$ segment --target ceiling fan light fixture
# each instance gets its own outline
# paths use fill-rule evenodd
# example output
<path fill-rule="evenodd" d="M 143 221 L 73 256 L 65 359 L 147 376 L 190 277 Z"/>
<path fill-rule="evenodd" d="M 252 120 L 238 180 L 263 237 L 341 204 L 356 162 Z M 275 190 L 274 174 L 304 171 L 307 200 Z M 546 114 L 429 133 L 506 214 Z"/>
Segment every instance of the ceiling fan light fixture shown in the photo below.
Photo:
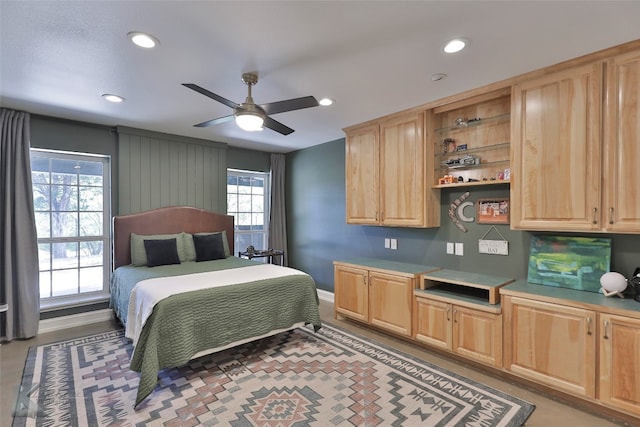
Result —
<path fill-rule="evenodd" d="M 261 131 L 264 123 L 264 116 L 259 114 L 259 112 L 245 111 L 235 113 L 235 121 L 238 126 L 242 129 L 246 131 Z"/>

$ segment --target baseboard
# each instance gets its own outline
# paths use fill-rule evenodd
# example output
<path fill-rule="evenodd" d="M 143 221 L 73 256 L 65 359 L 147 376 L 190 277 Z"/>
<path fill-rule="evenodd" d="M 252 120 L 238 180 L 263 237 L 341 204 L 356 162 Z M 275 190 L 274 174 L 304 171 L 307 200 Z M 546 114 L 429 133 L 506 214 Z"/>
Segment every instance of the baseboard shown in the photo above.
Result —
<path fill-rule="evenodd" d="M 38 333 L 40 334 L 69 328 L 76 327 L 98 322 L 107 321 L 113 318 L 114 314 L 112 309 L 102 309 L 88 312 L 42 320 L 39 323 Z"/>
<path fill-rule="evenodd" d="M 334 293 L 332 292 L 327 291 L 319 289 L 317 291 L 319 299 L 327 302 L 334 303 Z"/>

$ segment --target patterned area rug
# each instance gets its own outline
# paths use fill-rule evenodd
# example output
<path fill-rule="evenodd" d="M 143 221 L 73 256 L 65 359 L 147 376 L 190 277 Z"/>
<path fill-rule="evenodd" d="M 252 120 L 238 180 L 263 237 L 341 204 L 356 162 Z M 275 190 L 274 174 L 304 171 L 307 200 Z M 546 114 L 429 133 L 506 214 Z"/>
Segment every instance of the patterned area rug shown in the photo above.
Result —
<path fill-rule="evenodd" d="M 14 415 L 14 426 L 190 426 L 201 425 L 289 427 L 296 426 L 522 426 L 535 407 L 528 403 L 386 347 L 325 325 L 317 334 L 303 327 L 198 359 L 183 367 L 164 370 L 153 393 L 134 410 L 138 374 L 129 370 L 131 345 L 119 331 L 30 348 Z"/>

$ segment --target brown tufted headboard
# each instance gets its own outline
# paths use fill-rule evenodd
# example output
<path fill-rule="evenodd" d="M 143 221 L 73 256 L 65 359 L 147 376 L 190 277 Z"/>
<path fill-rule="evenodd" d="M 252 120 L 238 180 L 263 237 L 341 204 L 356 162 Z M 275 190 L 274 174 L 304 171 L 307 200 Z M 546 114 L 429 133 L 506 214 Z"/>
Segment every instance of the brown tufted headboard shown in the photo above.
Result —
<path fill-rule="evenodd" d="M 131 263 L 130 240 L 131 233 L 147 235 L 156 234 L 170 234 L 183 232 L 190 233 L 218 231 L 226 230 L 230 252 L 234 255 L 234 217 L 191 207 L 165 207 L 129 215 L 117 216 L 113 218 L 113 264 L 114 268 Z"/>

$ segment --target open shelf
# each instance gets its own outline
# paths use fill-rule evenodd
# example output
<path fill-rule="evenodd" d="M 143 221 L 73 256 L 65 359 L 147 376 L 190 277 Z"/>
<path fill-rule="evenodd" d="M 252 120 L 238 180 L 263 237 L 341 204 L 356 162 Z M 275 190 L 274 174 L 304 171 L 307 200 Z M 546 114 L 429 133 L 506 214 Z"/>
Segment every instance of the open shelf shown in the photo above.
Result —
<path fill-rule="evenodd" d="M 435 129 L 435 132 L 440 133 L 450 132 L 454 131 L 463 130 L 481 125 L 485 125 L 493 123 L 498 123 L 510 120 L 510 114 L 503 114 L 497 116 L 485 118 L 480 118 L 476 120 L 469 122 L 464 122 L 467 124 L 461 125 L 456 125 Z M 472 118 L 468 120 L 473 120 Z"/>
<path fill-rule="evenodd" d="M 431 188 L 442 188 L 440 189 L 449 188 L 470 187 L 481 186 L 504 185 L 509 185 L 511 181 L 507 180 L 486 180 L 488 181 L 465 182 L 446 184 L 435 185 Z"/>

